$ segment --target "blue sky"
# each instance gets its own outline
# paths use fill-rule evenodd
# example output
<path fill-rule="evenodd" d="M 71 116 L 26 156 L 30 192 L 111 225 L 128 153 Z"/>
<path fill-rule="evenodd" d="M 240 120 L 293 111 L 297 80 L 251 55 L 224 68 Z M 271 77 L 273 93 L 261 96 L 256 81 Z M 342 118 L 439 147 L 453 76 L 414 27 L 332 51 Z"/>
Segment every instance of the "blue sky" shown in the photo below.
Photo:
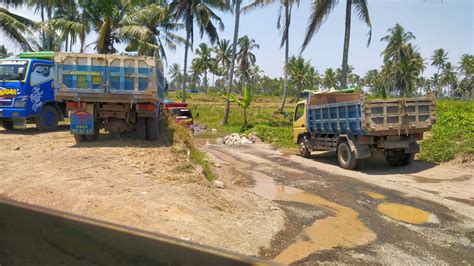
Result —
<path fill-rule="evenodd" d="M 424 58 L 428 60 L 434 49 L 443 48 L 448 51 L 449 61 L 456 64 L 463 53 L 474 54 L 474 0 L 368 0 L 373 29 L 372 42 L 369 47 L 366 46 L 368 27 L 353 15 L 349 59 L 349 64 L 354 65 L 354 73 L 363 74 L 370 69 L 377 68 L 383 63 L 380 55 L 386 44 L 380 41 L 381 37 L 385 36 L 388 28 L 400 23 L 407 30 L 412 32 L 417 37 L 413 42 L 419 49 Z M 277 4 L 264 9 L 256 10 L 242 16 L 239 35 L 247 35 L 257 41 L 261 48 L 255 52 L 257 59 L 257 63 L 266 74 L 272 77 L 282 76 L 284 61 L 284 49 L 280 49 L 280 32 L 275 28 L 279 9 Z M 340 1 L 302 55 L 314 65 L 320 73 L 326 68 L 331 67 L 335 68 L 340 66 L 342 59 L 342 49 L 344 33 L 344 18 L 345 0 Z M 310 13 L 310 1 L 302 1 L 301 5 L 293 10 L 292 22 L 290 32 L 290 55 L 298 55 L 300 51 Z M 222 12 L 221 16 L 225 25 L 225 30 L 220 33 L 221 38 L 231 39 L 233 35 L 233 27 L 234 19 L 232 14 Z M 174 51 L 167 50 L 168 64 L 177 63 L 183 66 L 184 47 L 179 47 Z M 15 9 L 16 13 L 39 20 L 39 14 L 35 14 L 27 8 Z M 0 44 L 5 44 L 13 51 L 18 52 L 17 48 L 0 36 Z M 429 64 L 424 75 L 431 76 L 434 70 Z M 207 41 L 207 37 L 201 40 L 196 33 L 195 47 L 202 41 Z M 89 35 L 88 42 L 92 42 L 94 37 Z M 244 0 L 244 5 L 250 1 Z M 121 44 L 117 48 L 124 48 Z"/>

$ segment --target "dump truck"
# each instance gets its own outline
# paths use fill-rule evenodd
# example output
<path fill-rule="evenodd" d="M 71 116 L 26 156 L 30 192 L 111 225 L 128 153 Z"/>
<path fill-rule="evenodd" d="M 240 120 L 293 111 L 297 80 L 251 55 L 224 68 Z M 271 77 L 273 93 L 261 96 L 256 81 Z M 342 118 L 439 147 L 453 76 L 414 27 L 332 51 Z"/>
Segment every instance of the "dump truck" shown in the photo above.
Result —
<path fill-rule="evenodd" d="M 157 140 L 159 136 L 159 123 L 166 83 L 162 73 L 162 65 L 155 57 L 119 55 L 64 53 L 56 53 L 54 57 L 55 74 L 54 87 L 56 91 L 56 100 L 65 102 L 70 118 L 70 130 L 77 142 L 94 141 L 99 138 L 99 130 L 103 128 L 113 134 L 120 134 L 124 132 L 135 132 L 137 137 L 145 140 Z"/>
<path fill-rule="evenodd" d="M 294 112 L 293 122 L 292 141 L 299 145 L 299 154 L 304 157 L 309 157 L 312 151 L 327 151 L 336 152 L 340 167 L 347 169 L 354 169 L 364 160 L 371 158 L 378 149 L 382 151 L 389 165 L 394 166 L 401 166 L 410 164 L 413 160 L 416 153 L 420 151 L 420 147 L 417 141 L 422 140 L 424 132 L 429 131 L 435 122 L 435 98 L 431 93 L 425 97 L 389 99 L 368 99 L 361 93 L 349 93 L 334 92 L 309 95 L 305 100 L 298 102 Z"/>
<path fill-rule="evenodd" d="M 56 129 L 59 121 L 63 120 L 67 115 L 65 103 L 56 100 L 53 87 L 54 69 L 53 61 L 54 52 L 34 52 L 32 53 L 21 53 L 19 58 L 5 59 L 0 59 L 0 125 L 6 130 L 12 130 L 15 128 L 26 128 L 27 123 L 35 123 L 37 128 L 42 131 L 51 131 Z"/>

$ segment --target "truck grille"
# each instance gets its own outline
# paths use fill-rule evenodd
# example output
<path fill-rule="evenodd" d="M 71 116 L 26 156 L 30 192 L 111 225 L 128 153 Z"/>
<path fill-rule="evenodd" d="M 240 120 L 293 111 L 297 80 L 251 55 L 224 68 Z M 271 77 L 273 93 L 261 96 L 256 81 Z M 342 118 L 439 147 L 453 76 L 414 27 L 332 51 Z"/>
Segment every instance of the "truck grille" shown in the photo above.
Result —
<path fill-rule="evenodd" d="M 4 98 L 0 97 L 0 107 L 11 107 L 13 103 L 13 98 Z"/>

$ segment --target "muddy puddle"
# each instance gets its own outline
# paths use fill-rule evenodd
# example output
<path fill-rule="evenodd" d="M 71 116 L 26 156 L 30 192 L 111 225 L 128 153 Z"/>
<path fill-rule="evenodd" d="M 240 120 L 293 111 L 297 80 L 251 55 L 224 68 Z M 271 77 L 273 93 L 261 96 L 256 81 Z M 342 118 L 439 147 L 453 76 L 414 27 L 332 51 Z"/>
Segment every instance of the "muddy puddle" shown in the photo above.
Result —
<path fill-rule="evenodd" d="M 257 183 L 251 190 L 255 193 L 267 199 L 283 201 L 304 203 L 326 209 L 333 215 L 317 221 L 305 229 L 302 237 L 282 251 L 274 260 L 279 263 L 288 264 L 303 259 L 311 254 L 321 250 L 328 250 L 336 247 L 343 248 L 349 248 L 365 244 L 375 240 L 376 236 L 358 217 L 358 213 L 352 209 L 327 200 L 323 198 L 292 187 L 276 184 L 272 178 L 252 170 L 252 174 Z"/>
<path fill-rule="evenodd" d="M 377 209 L 378 212 L 392 219 L 403 222 L 413 224 L 437 223 L 439 222 L 436 216 L 433 214 L 424 210 L 407 205 L 396 203 L 386 202 L 382 202 L 378 204 Z M 379 193 L 367 191 L 362 192 L 373 199 L 382 200 L 386 199 L 385 195 Z"/>

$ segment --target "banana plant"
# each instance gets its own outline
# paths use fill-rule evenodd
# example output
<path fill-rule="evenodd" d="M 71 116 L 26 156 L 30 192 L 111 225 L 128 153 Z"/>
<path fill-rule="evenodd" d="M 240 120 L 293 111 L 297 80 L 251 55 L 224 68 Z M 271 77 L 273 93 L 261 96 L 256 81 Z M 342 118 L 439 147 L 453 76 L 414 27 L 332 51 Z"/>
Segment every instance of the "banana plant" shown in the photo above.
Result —
<path fill-rule="evenodd" d="M 252 90 L 251 86 L 247 85 L 245 85 L 243 89 L 243 97 L 239 96 L 233 94 L 229 95 L 229 100 L 236 103 L 243 109 L 244 115 L 244 121 L 243 130 L 246 130 L 248 127 L 247 110 L 250 106 L 252 99 Z"/>

